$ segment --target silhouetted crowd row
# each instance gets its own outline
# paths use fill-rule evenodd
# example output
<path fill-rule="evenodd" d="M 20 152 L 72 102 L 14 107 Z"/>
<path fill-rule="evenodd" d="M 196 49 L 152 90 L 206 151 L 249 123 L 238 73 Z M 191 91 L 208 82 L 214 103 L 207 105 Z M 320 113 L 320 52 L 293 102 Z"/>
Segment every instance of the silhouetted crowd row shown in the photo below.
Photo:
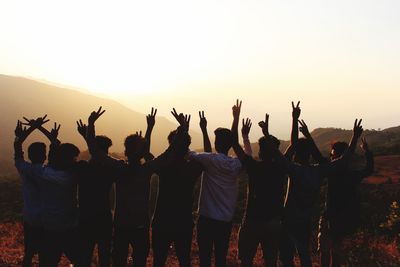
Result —
<path fill-rule="evenodd" d="M 180 126 L 168 135 L 169 147 L 156 159 L 150 152 L 150 143 L 157 110 L 153 109 L 147 117 L 147 129 L 144 138 L 140 132 L 127 136 L 124 143 L 126 160 L 119 160 L 108 155 L 112 141 L 104 135 L 96 135 L 95 122 L 106 112 L 101 108 L 91 113 L 86 124 L 81 120 L 77 121 L 77 129 L 87 143 L 91 157 L 89 161 L 78 161 L 79 149 L 73 144 L 59 142 L 58 137 L 60 126 L 55 123 L 50 131 L 42 126 L 47 122 L 46 116 L 35 119 L 24 118 L 25 122 L 18 121 L 15 133 L 15 164 L 23 181 L 25 254 L 23 265 L 30 267 L 34 253 L 39 253 L 40 266 L 50 267 L 57 266 L 63 252 L 75 266 L 91 266 L 94 248 L 98 246 L 99 266 L 126 266 L 130 245 L 133 250 L 133 266 L 146 266 L 151 242 L 153 254 L 153 267 L 165 266 L 170 247 L 173 243 L 181 267 L 191 266 L 191 252 L 193 231 L 196 226 L 200 265 L 210 267 L 214 252 L 216 267 L 226 266 L 226 259 L 239 190 L 238 178 L 243 169 L 248 173 L 247 207 L 240 229 L 238 247 L 241 266 L 252 266 L 257 249 L 261 245 L 266 266 L 278 266 L 279 261 L 285 266 L 293 266 L 294 255 L 297 249 L 302 267 L 311 267 L 310 244 L 313 226 L 312 221 L 323 181 L 328 180 L 326 211 L 321 215 L 319 240 L 321 255 L 321 266 L 341 266 L 347 261 L 342 248 L 344 238 L 354 233 L 358 225 L 359 211 L 356 189 L 361 180 L 373 172 L 373 157 L 364 138 L 361 147 L 365 153 L 366 167 L 361 170 L 354 170 L 348 165 L 363 131 L 360 120 L 355 121 L 351 143 L 337 142 L 333 144 L 329 160 L 323 157 L 313 140 L 305 122 L 299 119 L 301 111 L 299 105 L 292 102 L 292 126 L 291 143 L 284 154 L 279 151 L 280 141 L 269 133 L 269 114 L 259 124 L 263 134 L 259 141 L 259 155 L 254 157 L 248 136 L 252 125 L 250 119 L 242 120 L 243 149 L 238 140 L 238 130 L 242 102 L 238 100 L 233 107 L 233 123 L 231 129 L 219 128 L 215 130 L 215 152 L 213 152 L 207 129 L 207 121 L 204 112 L 199 112 L 205 152 L 199 153 L 190 150 L 191 139 L 189 132 L 190 115 L 179 114 L 175 109 L 171 112 Z M 44 143 L 35 142 L 28 147 L 29 162 L 25 161 L 22 146 L 24 140 L 36 129 L 40 130 L 51 142 L 48 154 Z M 151 221 L 149 213 L 150 178 L 156 173 L 159 178 L 156 208 Z M 194 190 L 196 181 L 202 177 L 197 222 L 193 220 Z M 110 193 L 115 183 L 115 214 L 110 203 Z M 237 157 L 232 157 L 227 154 L 232 147 Z M 299 130 L 305 138 L 298 138 Z"/>

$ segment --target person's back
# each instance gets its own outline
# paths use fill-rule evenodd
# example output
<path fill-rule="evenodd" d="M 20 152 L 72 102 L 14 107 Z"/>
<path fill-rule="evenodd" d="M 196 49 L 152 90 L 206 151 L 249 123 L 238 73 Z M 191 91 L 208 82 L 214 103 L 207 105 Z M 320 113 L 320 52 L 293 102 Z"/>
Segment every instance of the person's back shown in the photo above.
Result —
<path fill-rule="evenodd" d="M 204 171 L 202 183 L 202 188 L 200 200 L 199 214 L 216 220 L 227 221 L 231 221 L 233 217 L 236 205 L 238 194 L 238 176 L 241 169 L 241 163 L 237 158 L 233 158 L 222 153 L 203 153 L 195 157 L 202 164 Z"/>
<path fill-rule="evenodd" d="M 93 160 L 86 163 L 79 177 L 79 217 L 81 222 L 87 222 L 91 223 L 111 216 L 110 195 L 111 188 L 114 181 L 114 174 L 111 168 Z"/>
<path fill-rule="evenodd" d="M 44 170 L 40 181 L 41 189 L 42 217 L 42 221 L 45 228 L 57 230 L 62 229 L 67 229 L 76 225 L 78 212 L 77 207 L 77 177 L 68 171 L 62 170 L 57 170 L 47 165 Z"/>
<path fill-rule="evenodd" d="M 134 227 L 142 226 L 148 227 L 149 221 L 149 208 L 150 180 L 152 173 L 147 171 L 147 170 L 143 165 L 137 164 L 125 164 L 118 172 L 116 180 L 116 199 L 115 222 L 116 224 Z"/>
<path fill-rule="evenodd" d="M 246 217 L 249 218 L 259 220 L 267 220 L 282 215 L 284 201 L 283 192 L 284 184 L 286 181 L 286 175 L 276 163 L 264 161 L 255 161 L 243 164 L 247 170 L 249 179 L 248 186 L 248 191 Z"/>
<path fill-rule="evenodd" d="M 307 222 L 311 219 L 318 196 L 321 184 L 323 180 L 324 176 L 321 175 L 318 165 L 304 165 L 296 164 L 294 170 L 289 176 L 290 180 L 287 193 L 287 197 L 285 201 L 285 216 L 288 220 L 293 221 L 298 221 Z"/>
<path fill-rule="evenodd" d="M 180 266 L 191 266 L 191 259 L 190 255 L 192 243 L 193 229 L 193 192 L 197 180 L 200 176 L 202 171 L 201 165 L 196 162 L 188 161 L 182 156 L 176 159 L 167 166 L 159 170 L 157 173 L 159 177 L 159 185 L 157 201 L 155 212 L 153 217 L 152 228 L 153 267 L 160 267 L 165 265 L 171 245 L 173 244 L 179 261 Z"/>
<path fill-rule="evenodd" d="M 157 173 L 159 177 L 159 187 L 156 207 L 153 219 L 153 226 L 160 224 L 179 227 L 180 222 L 192 222 L 193 200 L 193 192 L 197 179 L 201 175 L 202 169 L 197 162 L 183 160 L 176 160 L 167 167 L 162 169 Z"/>

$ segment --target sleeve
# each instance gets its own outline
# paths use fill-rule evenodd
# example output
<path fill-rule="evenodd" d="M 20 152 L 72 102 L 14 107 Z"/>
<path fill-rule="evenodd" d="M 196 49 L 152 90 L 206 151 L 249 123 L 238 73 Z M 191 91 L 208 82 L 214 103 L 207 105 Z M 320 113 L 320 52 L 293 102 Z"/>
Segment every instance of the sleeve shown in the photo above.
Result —
<path fill-rule="evenodd" d="M 188 154 L 188 158 L 189 160 L 193 160 L 200 163 L 204 166 L 204 165 L 208 165 L 211 162 L 212 158 L 212 153 L 205 152 L 203 153 L 199 153 L 192 151 L 191 150 Z"/>
<path fill-rule="evenodd" d="M 35 178 L 39 177 L 42 175 L 43 171 L 43 166 L 41 165 L 29 163 L 22 159 L 16 159 L 15 162 L 15 166 L 20 174 L 22 175 L 26 175 L 26 177 Z"/>

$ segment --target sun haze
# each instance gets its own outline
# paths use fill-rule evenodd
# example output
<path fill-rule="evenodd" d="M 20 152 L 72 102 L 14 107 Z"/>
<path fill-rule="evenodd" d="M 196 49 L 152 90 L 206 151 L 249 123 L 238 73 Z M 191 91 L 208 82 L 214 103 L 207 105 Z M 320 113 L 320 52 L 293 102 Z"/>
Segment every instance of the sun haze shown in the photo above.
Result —
<path fill-rule="evenodd" d="M 0 11 L 0 73 L 31 77 L 82 88 L 96 94 L 116 99 L 131 108 L 143 112 L 153 105 L 159 107 L 160 114 L 167 116 L 171 107 L 196 115 L 198 110 L 206 110 L 212 128 L 222 124 L 227 127 L 231 120 L 230 108 L 237 96 L 244 100 L 243 115 L 258 121 L 266 111 L 271 114 L 271 129 L 282 138 L 288 138 L 290 125 L 290 100 L 302 100 L 303 118 L 307 120 L 312 128 L 331 126 L 349 128 L 355 117 L 363 117 L 367 128 L 383 128 L 396 125 L 400 113 L 397 102 L 400 97 L 400 21 L 398 17 L 399 1 L 336 1 L 329 3 L 318 1 L 71 1 L 33 1 L 6 1 Z"/>

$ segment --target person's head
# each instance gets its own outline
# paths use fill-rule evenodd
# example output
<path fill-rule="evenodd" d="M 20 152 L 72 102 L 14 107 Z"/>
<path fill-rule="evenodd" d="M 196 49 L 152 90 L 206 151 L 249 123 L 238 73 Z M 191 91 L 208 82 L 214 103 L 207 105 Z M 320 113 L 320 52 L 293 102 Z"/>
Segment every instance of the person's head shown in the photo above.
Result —
<path fill-rule="evenodd" d="M 80 152 L 79 148 L 74 145 L 70 143 L 64 143 L 59 146 L 55 152 L 54 165 L 55 168 L 61 170 L 67 170 L 71 168 L 76 162 Z"/>
<path fill-rule="evenodd" d="M 46 159 L 46 146 L 44 143 L 40 142 L 33 142 L 28 148 L 28 157 L 33 164 L 44 164 L 44 163 Z"/>
<path fill-rule="evenodd" d="M 146 149 L 146 140 L 140 135 L 136 134 L 132 134 L 132 135 L 127 136 L 124 143 L 125 149 L 125 155 L 128 159 L 129 162 L 139 162 L 144 156 Z"/>
<path fill-rule="evenodd" d="M 191 143 L 191 137 L 188 133 L 184 133 L 184 135 L 181 141 L 177 144 L 177 155 L 182 156 L 186 155 L 189 150 L 189 147 Z M 170 145 L 171 145 L 173 141 L 174 141 L 177 134 L 177 130 L 174 130 L 170 132 L 168 136 L 168 141 Z"/>
<path fill-rule="evenodd" d="M 100 135 L 99 135 L 95 137 L 96 144 L 99 149 L 103 152 L 108 154 L 109 150 L 109 149 L 112 145 L 112 140 L 106 136 Z"/>
<path fill-rule="evenodd" d="M 309 140 L 305 138 L 299 138 L 297 142 L 296 148 L 295 150 L 294 161 L 301 164 L 308 164 L 310 160 L 311 152 L 311 145 Z"/>
<path fill-rule="evenodd" d="M 233 138 L 231 130 L 230 130 L 226 128 L 218 128 L 214 131 L 215 137 L 215 148 L 218 153 L 220 153 L 227 154 L 229 150 L 232 146 Z"/>
<path fill-rule="evenodd" d="M 331 151 L 330 156 L 331 160 L 334 160 L 342 156 L 348 148 L 348 144 L 345 142 L 334 142 L 331 146 Z"/>
<path fill-rule="evenodd" d="M 262 137 L 258 140 L 259 148 L 259 158 L 262 160 L 270 160 L 272 159 L 271 155 L 273 154 L 272 148 L 277 149 L 279 149 L 280 143 L 280 141 L 274 136 L 270 135 L 270 137 L 268 141 L 264 136 Z"/>

